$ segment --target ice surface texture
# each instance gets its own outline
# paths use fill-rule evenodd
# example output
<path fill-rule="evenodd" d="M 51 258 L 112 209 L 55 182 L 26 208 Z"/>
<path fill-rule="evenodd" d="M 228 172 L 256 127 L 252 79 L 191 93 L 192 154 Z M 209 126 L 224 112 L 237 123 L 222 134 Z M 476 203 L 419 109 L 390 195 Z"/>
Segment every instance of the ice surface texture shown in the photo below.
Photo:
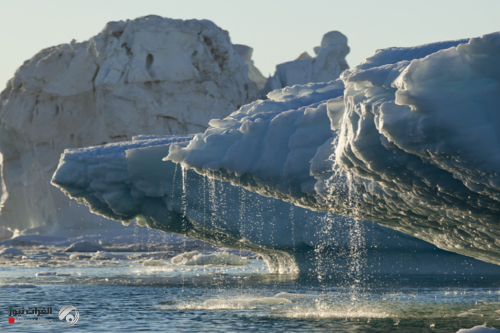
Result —
<path fill-rule="evenodd" d="M 177 134 L 198 133 L 207 128 L 209 120 L 226 116 L 240 106 L 256 99 L 259 91 L 247 74 L 249 69 L 242 57 L 233 50 L 228 33 L 207 20 L 174 20 L 151 15 L 133 20 L 110 22 L 99 34 L 81 43 L 74 41 L 42 50 L 19 68 L 0 96 L 0 148 L 2 171 L 0 226 L 21 230 L 42 225 L 59 223 L 59 228 L 77 229 L 90 227 L 89 219 L 96 228 L 102 223 L 110 227 L 114 224 L 90 215 L 85 207 L 74 205 L 56 189 L 48 184 L 56 168 L 59 157 L 65 148 L 75 148 L 126 140 L 140 134 Z"/>
<path fill-rule="evenodd" d="M 500 73 L 497 65 L 500 60 L 500 32 L 468 40 L 436 43 L 410 48 L 394 48 L 381 50 L 351 71 L 343 72 L 342 81 L 294 86 L 271 92 L 268 101 L 257 101 L 243 107 L 223 120 L 212 121 L 204 134 L 198 135 L 186 146 L 173 145 L 168 158 L 211 177 L 226 180 L 264 195 L 276 197 L 310 209 L 355 217 L 376 222 L 432 243 L 441 248 L 500 265 L 500 197 L 499 142 Z"/>

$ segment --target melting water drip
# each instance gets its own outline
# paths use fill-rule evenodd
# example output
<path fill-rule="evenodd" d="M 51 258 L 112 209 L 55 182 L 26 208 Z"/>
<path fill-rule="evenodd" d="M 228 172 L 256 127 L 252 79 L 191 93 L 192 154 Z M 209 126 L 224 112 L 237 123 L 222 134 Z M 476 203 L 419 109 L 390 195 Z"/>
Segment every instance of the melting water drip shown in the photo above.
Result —
<path fill-rule="evenodd" d="M 182 172 L 182 199 L 181 197 L 182 203 L 182 208 L 183 216 L 186 217 L 187 215 L 187 170 L 183 165 L 181 170 Z"/>
<path fill-rule="evenodd" d="M 297 244 L 296 243 L 295 226 L 294 208 L 291 204 L 289 214 L 291 226 L 291 233 L 292 243 L 295 248 Z"/>
<path fill-rule="evenodd" d="M 367 257 L 366 259 L 367 252 L 364 231 L 358 218 L 356 218 L 357 214 L 357 200 L 355 184 L 351 172 L 347 176 L 347 182 L 349 190 L 349 206 L 352 207 L 355 216 L 350 224 L 349 235 L 349 256 L 350 262 L 349 273 L 353 283 L 351 286 L 351 299 L 354 301 L 358 299 L 363 288 L 363 284 L 367 278 L 366 274 L 363 272 L 367 264 Z"/>
<path fill-rule="evenodd" d="M 214 179 L 212 178 L 208 178 L 209 203 L 210 205 L 210 219 L 212 226 L 213 229 L 217 229 L 218 211 L 219 208 L 218 205 L 216 193 L 216 183 Z M 215 238 L 216 236 L 216 241 L 218 241 L 218 237 L 216 232 Z"/>
<path fill-rule="evenodd" d="M 332 163 L 332 171 L 329 178 L 323 180 L 327 193 L 325 193 L 325 199 L 331 201 L 331 205 L 336 205 L 334 198 L 340 198 L 339 193 L 343 193 L 348 203 L 349 210 L 345 215 L 355 216 L 352 218 L 346 217 L 348 229 L 347 238 L 348 242 L 347 253 L 337 252 L 337 258 L 345 258 L 347 267 L 346 279 L 346 283 L 350 284 L 350 295 L 351 301 L 357 301 L 362 295 L 363 286 L 368 278 L 365 273 L 365 268 L 367 264 L 367 252 L 365 234 L 361 221 L 357 218 L 358 214 L 358 207 L 359 203 L 354 178 L 351 173 L 347 173 L 336 164 L 335 153 L 328 158 Z M 320 231 L 335 234 L 335 218 L 331 215 L 326 215 L 323 219 L 323 225 Z M 332 144 L 335 152 L 338 145 L 339 136 L 338 135 Z M 324 258 L 318 257 L 318 266 L 322 264 Z M 341 248 L 337 242 L 334 247 Z M 320 253 L 323 248 L 319 248 L 317 253 Z M 332 258 L 325 258 L 325 260 L 332 260 Z M 343 227 L 339 225 L 336 227 Z"/>
<path fill-rule="evenodd" d="M 184 225 L 187 220 L 187 204 L 188 206 L 187 199 L 187 169 L 182 166 L 181 165 L 182 183 L 182 192 L 181 201 L 182 209 L 181 209 L 184 220 L 183 223 L 183 227 L 185 230 L 186 226 Z M 187 247 L 186 240 L 184 240 L 184 249 L 188 248 Z"/>
<path fill-rule="evenodd" d="M 331 214 L 326 214 L 321 218 L 320 223 L 321 227 L 316 233 L 316 237 L 319 239 L 323 239 L 323 243 L 316 246 L 315 250 L 316 254 L 315 256 L 316 260 L 316 272 L 318 281 L 322 281 L 327 274 L 328 274 L 329 266 L 331 266 L 332 262 L 338 260 L 339 257 L 342 257 L 342 253 L 337 251 L 334 255 L 326 251 L 333 246 L 335 248 L 340 249 L 336 240 L 337 237 L 335 225 L 338 224 L 333 215 Z M 326 241 L 327 238 L 330 241 Z M 327 235 L 326 237 L 322 235 Z"/>
<path fill-rule="evenodd" d="M 240 187 L 239 189 L 238 187 L 239 201 L 240 202 L 239 209 L 239 216 L 240 228 L 244 233 L 245 231 L 245 227 L 248 225 L 245 223 L 246 215 L 246 199 L 247 201 L 246 193 L 244 189 Z"/>

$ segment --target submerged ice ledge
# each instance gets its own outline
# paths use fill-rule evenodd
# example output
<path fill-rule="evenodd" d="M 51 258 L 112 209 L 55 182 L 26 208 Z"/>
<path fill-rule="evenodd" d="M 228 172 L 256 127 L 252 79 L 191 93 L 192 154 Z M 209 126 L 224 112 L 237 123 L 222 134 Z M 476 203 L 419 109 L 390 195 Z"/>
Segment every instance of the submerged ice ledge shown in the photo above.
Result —
<path fill-rule="evenodd" d="M 212 121 L 205 133 L 196 135 L 188 145 L 173 145 L 167 158 L 210 177 L 227 181 L 263 195 L 275 197 L 309 209 L 344 215 L 375 222 L 417 237 L 444 249 L 500 265 L 500 177 L 500 143 L 499 139 L 500 74 L 497 69 L 500 58 L 500 32 L 472 39 L 437 43 L 410 48 L 394 48 L 381 50 L 351 71 L 343 72 L 342 81 L 289 87 L 271 92 L 269 101 L 257 101 L 242 107 L 225 119 Z"/>

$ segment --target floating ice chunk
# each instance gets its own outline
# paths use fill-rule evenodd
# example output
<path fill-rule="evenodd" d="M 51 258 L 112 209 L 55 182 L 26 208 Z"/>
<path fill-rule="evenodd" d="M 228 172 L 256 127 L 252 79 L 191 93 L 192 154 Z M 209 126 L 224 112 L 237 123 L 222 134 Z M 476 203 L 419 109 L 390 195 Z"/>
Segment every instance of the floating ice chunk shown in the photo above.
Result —
<path fill-rule="evenodd" d="M 219 252 L 217 253 L 204 255 L 196 251 L 185 253 L 172 258 L 172 263 L 178 265 L 200 266 L 207 265 L 249 265 L 249 260 L 245 258 L 231 254 L 223 252 Z"/>
<path fill-rule="evenodd" d="M 230 265 L 236 265 L 234 266 L 243 265 L 247 265 L 251 262 L 249 260 L 229 253 L 219 252 L 220 253 L 208 254 L 209 255 L 197 254 L 188 260 L 183 264 L 192 266 L 213 265 L 219 266 Z"/>
<path fill-rule="evenodd" d="M 78 254 L 71 254 L 69 257 L 70 260 L 84 260 L 91 259 L 92 257 L 92 255 Z"/>
<path fill-rule="evenodd" d="M 284 292 L 282 292 L 277 294 L 273 297 L 278 298 L 317 298 L 330 297 L 330 295 L 319 295 L 303 294 L 299 294 Z"/>
<path fill-rule="evenodd" d="M 126 258 L 126 256 L 124 255 L 119 255 L 111 254 L 105 251 L 98 251 L 89 259 L 94 260 L 118 260 Z"/>
<path fill-rule="evenodd" d="M 36 288 L 37 286 L 32 284 L 24 283 L 21 283 L 17 284 L 0 284 L 0 289 L 9 288 Z"/>
<path fill-rule="evenodd" d="M 22 258 L 22 260 L 41 261 L 45 261 L 53 259 L 51 258 L 53 257 L 49 254 L 35 254 L 33 255 L 24 255 Z"/>
<path fill-rule="evenodd" d="M 171 260 L 172 264 L 178 265 L 182 265 L 185 264 L 185 263 L 196 255 L 201 254 L 197 251 L 191 251 L 193 252 L 189 252 L 183 253 L 172 258 Z"/>
<path fill-rule="evenodd" d="M 40 272 L 36 274 L 36 277 L 49 277 L 53 276 L 64 277 L 72 276 L 72 274 L 70 273 L 66 273 L 50 272 L 46 271 L 48 272 Z"/>
<path fill-rule="evenodd" d="M 24 252 L 21 250 L 11 247 L 13 248 L 7 248 L 0 250 L 0 256 L 19 256 L 24 255 Z"/>
<path fill-rule="evenodd" d="M 162 261 L 158 260 L 150 259 L 143 261 L 143 266 L 166 266 L 167 264 Z"/>
<path fill-rule="evenodd" d="M 263 297 L 261 298 L 249 298 L 227 299 L 210 299 L 205 301 L 205 304 L 212 306 L 216 305 L 220 306 L 229 305 L 263 305 L 284 304 L 288 304 L 292 303 L 290 300 L 282 298 L 268 297 Z"/>
<path fill-rule="evenodd" d="M 500 330 L 493 328 L 489 328 L 483 325 L 479 325 L 481 326 L 475 326 L 469 329 L 461 329 L 456 333 L 500 333 Z"/>
<path fill-rule="evenodd" d="M 103 247 L 99 244 L 88 241 L 80 241 L 82 242 L 75 243 L 71 245 L 63 251 L 68 252 L 93 252 L 102 251 Z"/>
<path fill-rule="evenodd" d="M 467 311 L 469 312 L 463 312 L 457 315 L 457 317 L 483 317 L 483 314 L 478 313 L 471 311 Z"/>
<path fill-rule="evenodd" d="M 36 273 L 36 277 L 42 277 L 57 276 L 57 272 L 38 272 L 40 273 Z"/>

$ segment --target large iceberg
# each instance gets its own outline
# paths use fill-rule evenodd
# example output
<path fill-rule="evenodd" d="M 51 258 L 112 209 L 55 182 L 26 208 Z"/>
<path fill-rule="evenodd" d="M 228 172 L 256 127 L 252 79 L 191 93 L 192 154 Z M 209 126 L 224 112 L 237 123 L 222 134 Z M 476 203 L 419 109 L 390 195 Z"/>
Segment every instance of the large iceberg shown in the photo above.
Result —
<path fill-rule="evenodd" d="M 205 133 L 195 136 L 188 145 L 172 145 L 168 158 L 202 174 L 228 181 L 264 195 L 282 199 L 310 209 L 344 215 L 375 222 L 435 244 L 439 248 L 473 257 L 491 263 L 500 264 L 500 169 L 500 118 L 498 112 L 500 105 L 500 76 L 497 64 L 500 59 L 500 33 L 493 33 L 476 38 L 430 44 L 409 48 L 392 48 L 379 51 L 351 71 L 344 72 L 339 81 L 290 87 L 269 93 L 270 100 L 253 102 L 222 120 L 213 121 Z M 323 112 L 328 113 L 329 121 L 317 117 Z"/>
<path fill-rule="evenodd" d="M 272 272 L 283 273 L 311 273 L 320 275 L 335 273 L 360 274 L 364 273 L 395 274 L 489 274 L 500 272 L 500 267 L 441 250 L 430 244 L 400 232 L 371 223 L 331 214 L 319 213 L 270 197 L 265 197 L 229 183 L 206 177 L 164 159 L 173 145 L 182 146 L 188 145 L 193 136 L 140 136 L 129 142 L 111 144 L 84 149 L 66 150 L 52 182 L 69 196 L 90 207 L 92 212 L 127 224 L 134 220 L 143 226 L 199 239 L 217 245 L 261 254 Z M 315 115 L 316 121 L 327 124 L 324 133 L 328 133 L 328 117 L 324 108 Z"/>
<path fill-rule="evenodd" d="M 239 107 L 258 98 L 258 88 L 248 77 L 249 68 L 244 59 L 233 49 L 228 33 L 207 20 L 174 20 L 151 15 L 133 20 L 110 22 L 99 34 L 81 43 L 74 41 L 42 50 L 19 68 L 0 96 L 0 161 L 1 167 L 0 226 L 21 230 L 45 225 L 77 230 L 83 228 L 120 225 L 89 214 L 87 208 L 72 203 L 49 183 L 60 155 L 67 148 L 76 148 L 126 140 L 137 134 L 183 134 L 203 132 L 208 126 L 209 120 L 226 116 Z"/>

